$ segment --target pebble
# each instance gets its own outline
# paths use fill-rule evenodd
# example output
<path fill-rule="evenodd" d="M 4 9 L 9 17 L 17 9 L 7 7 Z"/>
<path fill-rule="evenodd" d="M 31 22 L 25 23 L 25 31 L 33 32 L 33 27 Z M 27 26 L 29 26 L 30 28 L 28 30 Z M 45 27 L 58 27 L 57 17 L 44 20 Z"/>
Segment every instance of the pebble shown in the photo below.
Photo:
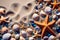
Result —
<path fill-rule="evenodd" d="M 33 14 L 32 18 L 35 18 L 39 16 L 38 14 Z"/>
<path fill-rule="evenodd" d="M 25 40 L 25 38 L 24 38 L 21 36 L 20 35 L 20 40 Z"/>
<path fill-rule="evenodd" d="M 47 13 L 45 14 L 50 14 L 48 15 L 52 14 L 52 10 L 51 7 L 48 6 L 43 10 Z"/>
<path fill-rule="evenodd" d="M 11 36 L 11 34 L 9 33 L 7 33 L 3 35 L 2 39 L 5 40 L 9 40 L 9 39 Z"/>
<path fill-rule="evenodd" d="M 15 38 L 11 38 L 10 40 L 17 40 Z"/>
<path fill-rule="evenodd" d="M 55 14 L 58 15 L 56 16 L 60 15 L 60 12 L 59 12 Z"/>
<path fill-rule="evenodd" d="M 15 39 L 19 39 L 20 35 L 18 34 L 16 34 L 15 37 Z"/>
<path fill-rule="evenodd" d="M 15 31 L 19 31 L 19 27 L 21 27 L 17 24 L 14 24 L 13 27 L 14 32 Z"/>
<path fill-rule="evenodd" d="M 52 40 L 56 37 L 52 35 L 48 38 L 48 40 Z"/>
<path fill-rule="evenodd" d="M 43 40 L 44 38 L 44 40 L 48 40 L 48 36 L 44 36 Z"/>
<path fill-rule="evenodd" d="M 27 36 L 27 32 L 23 30 L 22 29 L 21 34 L 25 39 Z"/>
<path fill-rule="evenodd" d="M 29 40 L 34 40 L 34 38 L 33 37 L 29 37 Z"/>

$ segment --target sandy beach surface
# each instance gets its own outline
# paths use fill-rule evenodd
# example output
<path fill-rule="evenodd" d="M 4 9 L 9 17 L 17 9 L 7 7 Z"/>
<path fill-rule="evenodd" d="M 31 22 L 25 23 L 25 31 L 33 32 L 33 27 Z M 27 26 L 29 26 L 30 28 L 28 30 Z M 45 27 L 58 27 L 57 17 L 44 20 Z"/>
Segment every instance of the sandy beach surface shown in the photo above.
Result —
<path fill-rule="evenodd" d="M 27 16 L 31 14 L 35 6 L 35 2 L 34 1 L 36 0 L 0 0 L 0 6 L 3 6 L 7 8 L 7 11 L 11 10 L 14 11 L 15 14 L 13 16 L 9 16 L 11 20 L 12 19 L 14 20 L 12 21 L 19 22 L 22 17 Z M 28 3 L 32 3 L 32 6 L 27 10 L 24 9 L 24 6 L 27 6 Z M 18 5 L 18 8 L 14 9 L 12 5 L 15 3 L 19 4 Z M 16 17 L 18 14 L 20 18 L 17 20 L 16 21 Z"/>

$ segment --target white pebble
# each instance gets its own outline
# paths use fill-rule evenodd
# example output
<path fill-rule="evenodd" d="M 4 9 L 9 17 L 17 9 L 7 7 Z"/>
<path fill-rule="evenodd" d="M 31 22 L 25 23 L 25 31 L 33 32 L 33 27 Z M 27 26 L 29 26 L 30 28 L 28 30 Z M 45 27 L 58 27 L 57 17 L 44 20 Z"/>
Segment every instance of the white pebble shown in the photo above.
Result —
<path fill-rule="evenodd" d="M 30 28 L 27 28 L 27 31 L 34 31 Z"/>
<path fill-rule="evenodd" d="M 15 37 L 17 39 L 21 36 L 18 34 L 16 34 Z"/>
<path fill-rule="evenodd" d="M 29 40 L 34 40 L 34 38 L 33 37 L 29 37 Z"/>
<path fill-rule="evenodd" d="M 60 12 L 56 14 L 56 15 L 60 15 Z"/>
<path fill-rule="evenodd" d="M 15 30 L 15 29 L 19 28 L 19 25 L 15 24 L 14 26 L 13 24 L 13 30 Z"/>
<path fill-rule="evenodd" d="M 46 12 L 50 12 L 52 9 L 48 6 L 43 10 Z"/>
<path fill-rule="evenodd" d="M 48 38 L 48 40 L 52 40 L 56 37 L 52 35 Z"/>
<path fill-rule="evenodd" d="M 32 18 L 35 18 L 39 16 L 39 15 L 35 13 L 36 14 L 33 14 Z"/>
<path fill-rule="evenodd" d="M 11 36 L 11 34 L 9 33 L 7 33 L 3 35 L 2 39 L 4 40 L 8 40 Z"/>

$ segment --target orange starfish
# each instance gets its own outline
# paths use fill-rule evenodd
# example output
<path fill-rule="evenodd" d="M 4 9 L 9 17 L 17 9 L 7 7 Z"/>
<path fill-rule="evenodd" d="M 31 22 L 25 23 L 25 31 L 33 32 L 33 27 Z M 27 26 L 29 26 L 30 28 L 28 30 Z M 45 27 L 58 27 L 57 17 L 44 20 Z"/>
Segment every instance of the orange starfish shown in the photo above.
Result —
<path fill-rule="evenodd" d="M 57 0 L 54 0 L 54 2 L 50 4 L 54 5 L 53 6 L 53 10 L 59 3 L 60 5 L 60 2 L 57 3 Z"/>
<path fill-rule="evenodd" d="M 10 22 L 6 20 L 8 18 L 1 16 L 0 21 L 0 23 L 5 22 Z"/>
<path fill-rule="evenodd" d="M 46 30 L 47 31 L 54 35 L 55 36 L 57 35 L 55 33 L 50 27 L 57 21 L 53 20 L 50 22 L 48 22 L 48 17 L 49 19 L 48 14 L 43 22 L 40 22 L 34 21 L 35 24 L 40 25 L 40 26 L 42 29 L 41 38 L 43 38 L 45 34 Z"/>

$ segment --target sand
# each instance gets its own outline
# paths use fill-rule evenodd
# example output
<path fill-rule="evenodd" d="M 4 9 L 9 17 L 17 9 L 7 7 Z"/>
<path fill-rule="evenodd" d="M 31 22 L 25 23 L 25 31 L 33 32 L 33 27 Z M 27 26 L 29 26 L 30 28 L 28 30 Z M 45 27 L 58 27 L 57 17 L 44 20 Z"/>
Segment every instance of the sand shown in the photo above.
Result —
<path fill-rule="evenodd" d="M 19 22 L 22 17 L 27 16 L 31 14 L 35 6 L 35 0 L 0 0 L 0 6 L 3 6 L 7 8 L 7 11 L 12 10 L 10 11 L 14 11 L 15 14 L 12 16 L 10 16 L 10 19 L 13 19 L 14 22 Z M 24 7 L 25 5 L 26 7 L 28 3 L 32 3 L 32 6 L 28 9 L 30 10 L 25 10 Z M 15 9 L 17 10 L 14 9 L 12 5 L 13 3 L 17 3 L 18 4 L 18 8 Z M 19 15 L 19 19 L 17 21 L 16 16 Z"/>

